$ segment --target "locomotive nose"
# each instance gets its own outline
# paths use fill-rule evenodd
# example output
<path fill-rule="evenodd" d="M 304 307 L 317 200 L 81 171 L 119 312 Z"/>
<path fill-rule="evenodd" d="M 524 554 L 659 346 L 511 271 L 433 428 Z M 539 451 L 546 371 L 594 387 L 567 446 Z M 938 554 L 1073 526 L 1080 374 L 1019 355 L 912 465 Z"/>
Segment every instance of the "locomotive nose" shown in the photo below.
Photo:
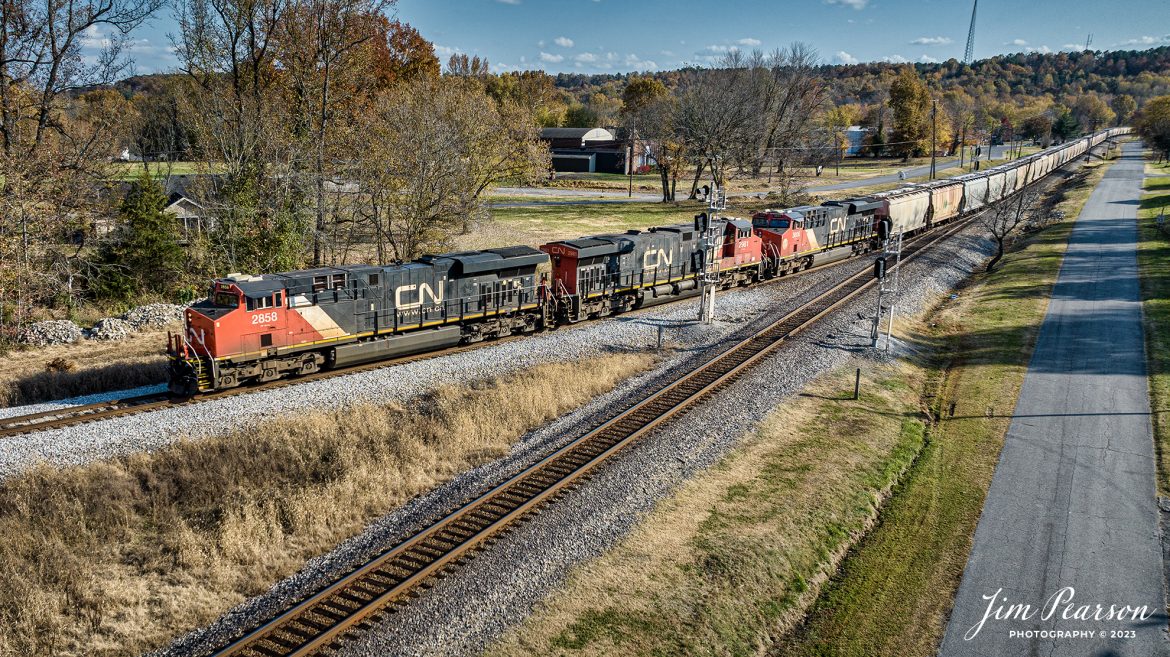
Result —
<path fill-rule="evenodd" d="M 192 308 L 186 310 L 186 330 L 185 341 L 201 356 L 213 356 L 214 352 L 215 321 Z"/>

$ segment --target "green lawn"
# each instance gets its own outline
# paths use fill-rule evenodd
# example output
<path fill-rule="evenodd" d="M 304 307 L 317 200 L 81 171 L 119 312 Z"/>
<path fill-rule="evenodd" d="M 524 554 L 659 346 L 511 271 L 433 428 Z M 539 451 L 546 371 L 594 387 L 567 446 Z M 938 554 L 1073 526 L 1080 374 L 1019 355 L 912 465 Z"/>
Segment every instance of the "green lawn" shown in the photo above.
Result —
<path fill-rule="evenodd" d="M 1170 496 L 1170 423 L 1164 410 L 1170 407 L 1170 237 L 1156 226 L 1156 217 L 1164 211 L 1170 218 L 1170 164 L 1157 165 L 1148 163 L 1146 170 L 1145 190 L 1139 210 L 1139 240 L 1138 255 L 1144 304 L 1144 317 L 1151 400 L 1154 409 L 1153 422 L 1159 465 L 1159 495 Z"/>
<path fill-rule="evenodd" d="M 206 163 L 196 162 L 148 162 L 146 164 L 154 177 L 160 178 L 170 175 L 190 175 L 218 171 L 220 167 L 216 166 L 209 167 Z M 118 180 L 132 180 L 140 176 L 144 165 L 140 162 L 118 162 L 113 165 L 114 172 L 113 179 Z"/>

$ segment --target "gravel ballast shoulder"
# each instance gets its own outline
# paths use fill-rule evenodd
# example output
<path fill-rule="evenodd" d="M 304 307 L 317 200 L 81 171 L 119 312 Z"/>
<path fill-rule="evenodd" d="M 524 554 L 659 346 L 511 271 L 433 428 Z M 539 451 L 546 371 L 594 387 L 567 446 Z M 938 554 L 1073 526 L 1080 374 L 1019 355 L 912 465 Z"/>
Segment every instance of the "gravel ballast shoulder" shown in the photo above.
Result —
<path fill-rule="evenodd" d="M 357 402 L 376 403 L 400 402 L 444 384 L 464 383 L 493 377 L 543 363 L 572 360 L 623 350 L 642 350 L 656 343 L 658 326 L 665 326 L 665 343 L 675 350 L 658 368 L 663 371 L 672 369 L 702 350 L 718 344 L 749 321 L 782 308 L 795 307 L 841 275 L 837 269 L 831 268 L 752 289 L 738 289 L 718 294 L 719 321 L 712 327 L 699 327 L 690 322 L 697 311 L 697 300 L 680 302 L 504 342 L 469 351 L 275 389 L 205 401 L 200 403 L 10 438 L 0 444 L 0 479 L 40 462 L 56 465 L 70 465 L 162 447 L 184 437 L 198 438 L 247 427 L 276 414 L 317 408 L 333 409 Z M 5 417 L 96 401 L 90 397 L 88 402 L 75 399 L 0 410 Z M 120 391 L 107 398 L 123 397 L 129 391 Z"/>
<path fill-rule="evenodd" d="M 714 463 L 783 399 L 797 392 L 814 377 L 852 359 L 889 359 L 889 355 L 869 348 L 869 318 L 875 298 L 869 292 L 792 341 L 787 347 L 687 414 L 684 422 L 670 422 L 626 451 L 573 494 L 545 510 L 375 628 L 341 649 L 341 655 L 471 655 L 529 613 L 535 603 L 562 583 L 571 566 L 597 556 L 627 533 L 652 506 L 697 471 Z M 465 473 L 377 521 L 333 551 L 307 563 L 302 570 L 263 595 L 243 603 L 210 626 L 183 637 L 158 656 L 201 655 L 233 633 L 274 615 L 296 600 L 444 515 L 455 501 L 484 490 L 627 407 L 656 384 L 687 370 L 685 360 L 700 359 L 725 346 L 734 333 L 744 333 L 800 305 L 851 270 L 870 266 L 867 259 L 773 285 L 719 294 L 717 304 L 721 320 L 711 327 L 688 325 L 668 331 L 668 342 L 679 350 L 654 370 L 627 381 L 609 393 L 523 438 L 507 457 Z M 521 354 L 507 344 L 459 355 L 459 374 L 467 367 L 475 377 L 488 375 L 506 359 L 517 368 L 547 358 L 580 357 L 604 349 L 642 348 L 656 340 L 657 326 L 692 318 L 697 301 L 645 311 L 524 340 Z M 990 254 L 990 243 L 971 228 L 903 267 L 898 312 L 917 314 L 973 272 Z M 443 358 L 391 368 L 426 375 Z M 398 394 L 385 370 L 374 373 L 390 395 Z"/>

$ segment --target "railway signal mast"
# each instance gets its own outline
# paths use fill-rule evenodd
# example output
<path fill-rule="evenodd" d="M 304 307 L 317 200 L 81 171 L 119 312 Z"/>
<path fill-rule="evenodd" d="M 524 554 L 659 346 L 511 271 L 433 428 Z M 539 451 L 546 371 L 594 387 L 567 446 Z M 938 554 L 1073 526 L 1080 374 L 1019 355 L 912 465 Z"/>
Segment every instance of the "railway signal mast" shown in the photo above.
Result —
<path fill-rule="evenodd" d="M 715 314 L 715 295 L 719 280 L 719 256 L 717 250 L 722 240 L 722 235 L 715 222 L 726 208 L 726 192 L 717 186 L 712 190 L 705 185 L 703 189 L 708 198 L 709 204 L 708 211 L 695 217 L 695 227 L 701 237 L 700 244 L 702 249 L 696 253 L 700 261 L 697 269 L 702 272 L 699 277 L 700 295 L 699 321 L 703 324 L 713 324 Z"/>
<path fill-rule="evenodd" d="M 886 341 L 885 350 L 889 351 L 891 340 L 892 326 L 900 279 L 900 264 L 903 232 L 892 234 L 892 224 L 887 218 L 878 223 L 879 236 L 883 241 L 883 253 L 874 262 L 874 275 L 879 281 L 877 308 L 871 329 L 871 346 L 877 348 L 880 339 L 882 314 L 885 308 L 884 301 L 888 300 L 888 321 L 886 329 Z"/>

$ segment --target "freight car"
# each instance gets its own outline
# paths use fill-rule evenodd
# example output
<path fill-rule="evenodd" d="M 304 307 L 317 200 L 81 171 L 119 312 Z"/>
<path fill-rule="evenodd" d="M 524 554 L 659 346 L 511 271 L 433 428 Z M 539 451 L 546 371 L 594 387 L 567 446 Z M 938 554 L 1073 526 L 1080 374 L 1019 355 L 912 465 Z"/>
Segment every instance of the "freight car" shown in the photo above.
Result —
<path fill-rule="evenodd" d="M 719 286 L 742 285 L 871 251 L 880 245 L 877 227 L 908 235 L 980 210 L 1023 189 L 1108 138 L 1124 134 L 1128 129 L 1109 129 L 985 171 L 855 199 L 757 213 L 750 222 L 697 216 L 694 223 L 548 243 L 539 250 L 523 246 L 421 257 L 415 262 L 382 266 L 331 267 L 257 276 L 232 275 L 212 282 L 208 299 L 186 310 L 185 332 L 170 338 L 171 390 L 181 395 L 312 373 L 327 368 L 443 348 L 457 344 L 550 328 L 696 294 L 704 272 L 714 272 Z"/>

